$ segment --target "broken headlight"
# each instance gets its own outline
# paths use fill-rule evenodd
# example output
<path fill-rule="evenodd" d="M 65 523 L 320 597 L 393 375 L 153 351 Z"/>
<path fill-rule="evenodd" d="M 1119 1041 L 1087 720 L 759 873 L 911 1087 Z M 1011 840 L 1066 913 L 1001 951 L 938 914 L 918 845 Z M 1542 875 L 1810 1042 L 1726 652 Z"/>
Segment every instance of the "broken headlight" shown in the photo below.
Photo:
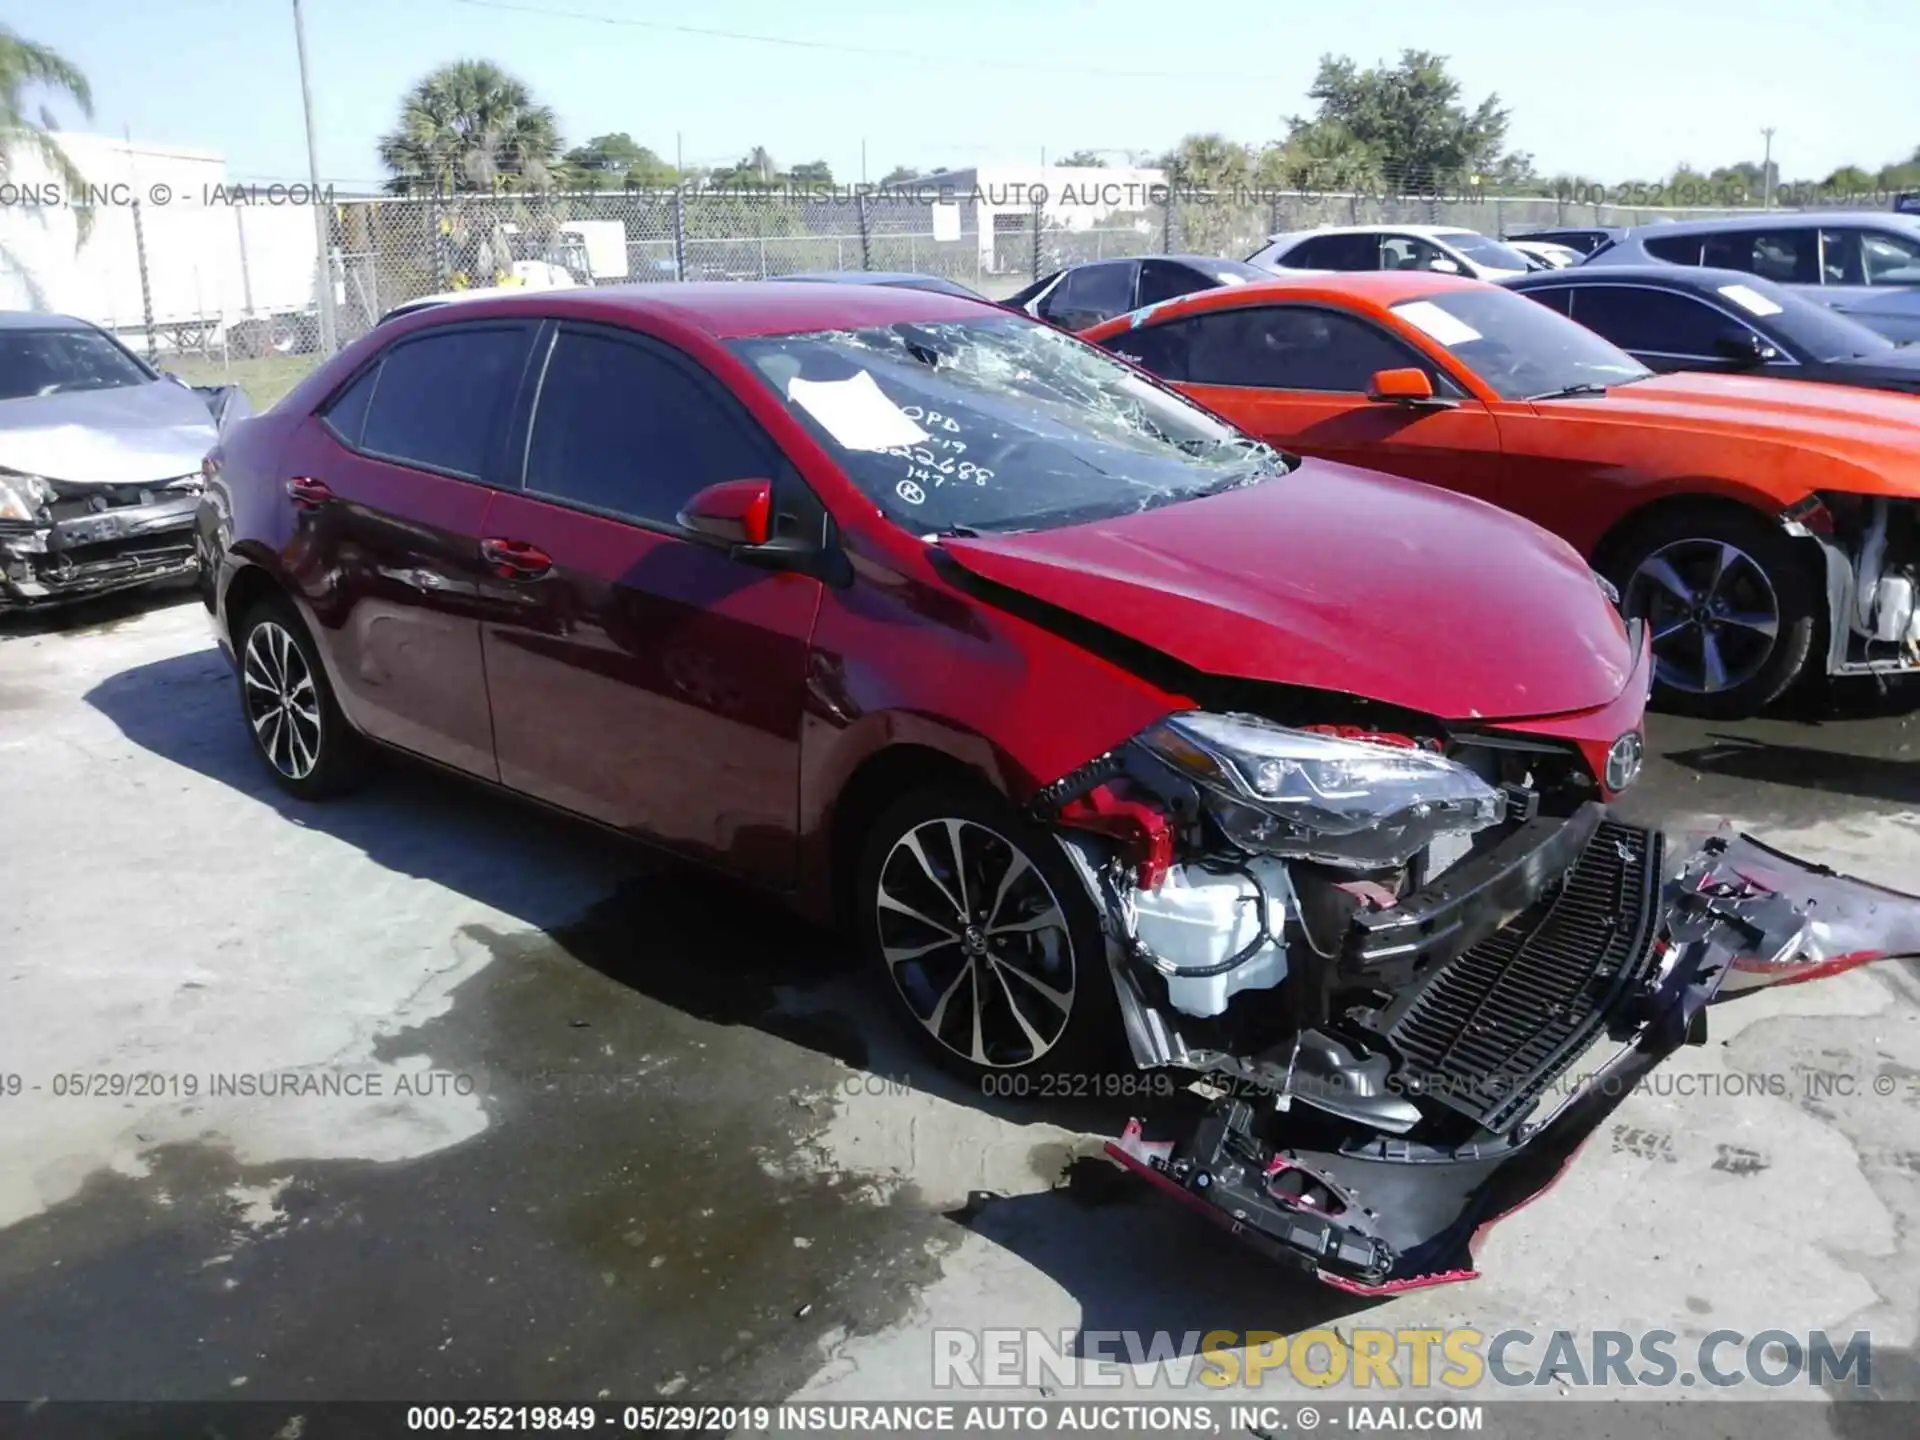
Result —
<path fill-rule="evenodd" d="M 54 498 L 54 488 L 40 476 L 0 470 L 0 519 L 31 523 L 43 518 L 44 507 Z"/>
<path fill-rule="evenodd" d="M 1188 712 L 1169 717 L 1140 737 L 1144 746 L 1207 791 L 1210 813 L 1230 841 L 1244 849 L 1350 868 L 1382 868 L 1403 865 L 1441 835 L 1473 833 L 1497 822 L 1505 812 L 1504 796 L 1465 767 L 1422 749 L 1346 739 L 1284 727 L 1254 716 Z"/>

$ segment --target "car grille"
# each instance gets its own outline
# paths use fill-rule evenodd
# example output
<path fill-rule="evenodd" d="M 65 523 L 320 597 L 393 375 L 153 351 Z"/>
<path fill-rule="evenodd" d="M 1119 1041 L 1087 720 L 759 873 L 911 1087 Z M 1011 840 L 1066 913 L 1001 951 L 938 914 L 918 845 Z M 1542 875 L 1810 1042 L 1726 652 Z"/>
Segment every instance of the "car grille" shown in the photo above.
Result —
<path fill-rule="evenodd" d="M 1659 833 L 1609 820 L 1602 822 L 1566 878 L 1515 920 L 1436 970 L 1410 1002 L 1403 1003 L 1387 1037 L 1400 1053 L 1407 1087 L 1473 1119 L 1495 1134 L 1510 1128 L 1598 1036 L 1617 998 L 1651 966 L 1663 847 Z"/>

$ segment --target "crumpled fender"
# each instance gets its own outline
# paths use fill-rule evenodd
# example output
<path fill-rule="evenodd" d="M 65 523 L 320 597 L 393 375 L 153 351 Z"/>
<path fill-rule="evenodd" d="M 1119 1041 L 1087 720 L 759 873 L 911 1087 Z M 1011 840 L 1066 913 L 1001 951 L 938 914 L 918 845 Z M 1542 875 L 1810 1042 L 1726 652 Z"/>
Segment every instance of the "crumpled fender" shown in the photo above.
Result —
<path fill-rule="evenodd" d="M 1806 982 L 1877 960 L 1920 956 L 1920 898 L 1797 860 L 1744 834 L 1711 836 L 1692 851 L 1664 889 L 1647 980 L 1620 1001 L 1610 1020 L 1619 1049 L 1546 1117 L 1500 1138 L 1446 1154 L 1384 1137 L 1335 1149 L 1275 1148 L 1255 1135 L 1253 1108 L 1242 1098 L 1217 1101 L 1180 1141 L 1150 1141 L 1137 1120 L 1105 1148 L 1109 1157 L 1199 1210 L 1252 1246 L 1346 1292 L 1376 1295 L 1477 1278 L 1473 1254 L 1484 1231 L 1551 1188 L 1585 1142 L 1645 1076 L 1686 1043 L 1705 1043 L 1708 1006 L 1766 986 Z M 1320 1203 L 1308 1206 L 1279 1177 L 1302 1170 L 1313 1178 Z"/>

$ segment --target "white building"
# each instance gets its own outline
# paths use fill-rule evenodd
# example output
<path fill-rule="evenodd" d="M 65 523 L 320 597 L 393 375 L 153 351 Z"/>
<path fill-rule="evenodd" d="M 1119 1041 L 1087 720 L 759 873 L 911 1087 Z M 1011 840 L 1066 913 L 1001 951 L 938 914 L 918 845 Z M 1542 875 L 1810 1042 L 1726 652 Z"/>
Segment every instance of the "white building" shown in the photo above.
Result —
<path fill-rule="evenodd" d="M 230 185 L 223 156 L 203 151 L 135 144 L 105 136 L 63 132 L 52 137 L 87 180 L 86 191 L 74 195 L 30 148 L 14 147 L 0 192 L 0 307 L 72 314 L 126 332 L 144 327 L 149 308 L 156 328 L 191 326 L 214 331 L 242 317 L 313 310 L 317 268 L 313 215 L 305 188 Z M 92 211 L 92 233 L 81 243 L 77 223 L 81 209 Z"/>
<path fill-rule="evenodd" d="M 995 233 L 1027 231 L 1037 207 L 1044 224 L 1083 231 L 1151 210 L 1163 200 L 1167 174 L 1159 168 L 1042 166 L 1037 164 L 1005 163 L 984 165 L 925 176 L 883 188 L 885 193 L 902 193 L 940 203 L 950 200 L 959 206 L 967 228 L 977 231 L 982 271 L 994 271 Z"/>

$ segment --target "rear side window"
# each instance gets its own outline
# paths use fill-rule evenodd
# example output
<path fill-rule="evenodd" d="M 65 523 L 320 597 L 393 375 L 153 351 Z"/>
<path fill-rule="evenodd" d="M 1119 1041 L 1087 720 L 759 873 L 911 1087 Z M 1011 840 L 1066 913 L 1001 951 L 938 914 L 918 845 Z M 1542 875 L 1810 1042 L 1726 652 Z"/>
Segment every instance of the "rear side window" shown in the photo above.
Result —
<path fill-rule="evenodd" d="M 679 511 L 696 492 L 716 482 L 753 477 L 774 478 L 771 445 L 746 414 L 717 395 L 714 384 L 692 374 L 688 363 L 669 358 L 638 342 L 565 330 L 556 339 L 545 368 L 529 439 L 525 488 L 530 493 L 645 522 L 672 526 Z"/>
<path fill-rule="evenodd" d="M 1065 318 L 1081 327 L 1132 309 L 1133 262 L 1125 261 L 1092 264 L 1071 270 L 1048 298 L 1043 307 L 1049 318 Z"/>
<path fill-rule="evenodd" d="M 1180 320 L 1154 326 L 1124 330 L 1102 342 L 1105 348 L 1169 382 L 1179 383 L 1189 380 L 1187 360 L 1188 344 L 1196 321 Z"/>
<path fill-rule="evenodd" d="M 322 419 L 342 442 L 353 448 L 361 447 L 365 420 L 381 366 L 377 363 L 366 370 L 331 402 L 322 414 Z"/>
<path fill-rule="evenodd" d="M 481 479 L 494 427 L 510 408 L 529 333 L 526 326 L 475 326 L 455 327 L 402 342 L 387 353 L 379 367 L 361 431 L 360 448 L 382 457 L 470 479 Z"/>
<path fill-rule="evenodd" d="M 1187 265 L 1168 261 L 1150 260 L 1142 263 L 1137 305 L 1142 307 L 1206 289 L 1216 288 L 1219 282 Z"/>
<path fill-rule="evenodd" d="M 1702 241 L 1698 236 L 1666 236 L 1646 239 L 1643 243 L 1646 250 L 1660 260 L 1685 265 L 1697 265 L 1701 263 Z M 1724 240 L 1731 237 L 1709 237 L 1718 240 Z"/>
<path fill-rule="evenodd" d="M 1525 295 L 1529 299 L 1563 315 L 1571 315 L 1571 287 L 1550 287 L 1530 288 L 1517 292 Z"/>
<path fill-rule="evenodd" d="M 1381 266 L 1380 241 L 1374 234 L 1339 234 L 1316 237 L 1303 242 L 1287 252 L 1277 263 L 1287 268 L 1345 271 L 1377 270 Z"/>

